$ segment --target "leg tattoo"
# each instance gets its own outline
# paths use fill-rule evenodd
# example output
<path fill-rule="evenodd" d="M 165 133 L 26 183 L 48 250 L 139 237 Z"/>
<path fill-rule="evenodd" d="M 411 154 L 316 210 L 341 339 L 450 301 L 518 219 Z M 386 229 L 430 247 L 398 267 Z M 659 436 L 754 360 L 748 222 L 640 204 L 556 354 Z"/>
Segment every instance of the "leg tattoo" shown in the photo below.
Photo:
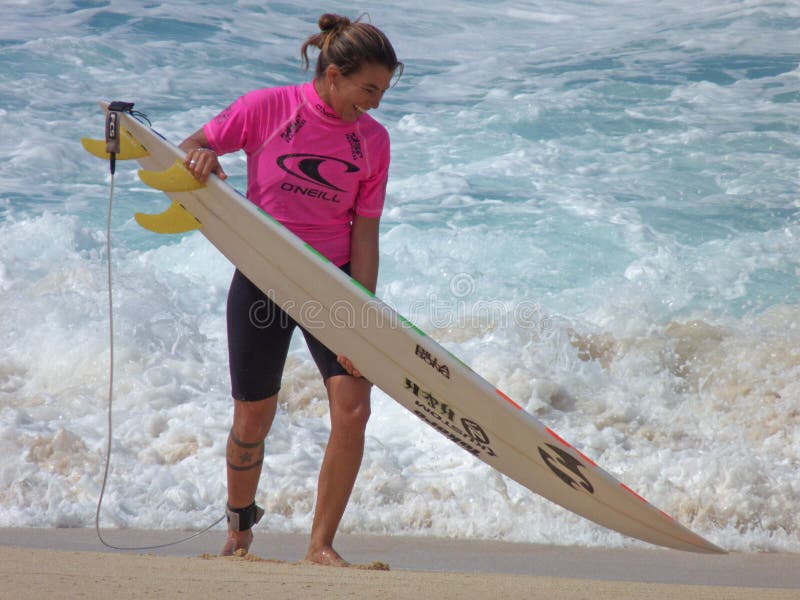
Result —
<path fill-rule="evenodd" d="M 261 467 L 264 457 L 264 441 L 253 443 L 249 443 L 239 440 L 231 430 L 229 437 L 227 448 L 227 464 L 230 469 L 237 471 L 247 471 Z"/>

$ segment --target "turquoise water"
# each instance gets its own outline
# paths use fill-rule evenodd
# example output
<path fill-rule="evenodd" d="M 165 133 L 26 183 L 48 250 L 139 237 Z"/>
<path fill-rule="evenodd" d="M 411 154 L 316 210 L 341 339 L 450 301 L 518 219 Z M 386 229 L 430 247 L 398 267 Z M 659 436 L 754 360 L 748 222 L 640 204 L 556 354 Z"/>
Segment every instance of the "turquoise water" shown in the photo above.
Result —
<path fill-rule="evenodd" d="M 105 256 L 108 168 L 81 150 L 79 137 L 101 137 L 103 124 L 96 100 L 133 100 L 163 135 L 178 143 L 237 96 L 254 88 L 306 81 L 298 49 L 322 11 L 369 14 L 390 36 L 407 70 L 374 114 L 391 133 L 393 162 L 382 228 L 379 295 L 531 412 L 656 505 L 720 545 L 739 550 L 800 551 L 796 507 L 800 498 L 800 284 L 800 53 L 797 48 L 800 9 L 792 2 L 670 2 L 478 2 L 322 4 L 227 2 L 34 1 L 5 3 L 0 10 L 0 342 L 0 447 L 8 458 L 0 471 L 0 525 L 90 526 L 102 471 L 108 367 Z M 229 410 L 223 303 L 232 268 L 199 234 L 158 238 L 136 227 L 132 213 L 161 211 L 167 199 L 140 184 L 132 167 L 118 166 L 112 229 L 117 344 L 114 465 L 104 520 L 108 526 L 190 528 L 217 515 L 225 496 L 222 468 Z M 364 467 L 342 528 L 346 531 L 470 537 L 606 546 L 632 544 L 546 502 L 498 476 L 376 392 Z M 328 409 L 312 363 L 299 339 L 293 345 L 259 499 L 275 530 L 307 531 Z M 242 156 L 224 158 L 233 185 L 245 189 Z"/>

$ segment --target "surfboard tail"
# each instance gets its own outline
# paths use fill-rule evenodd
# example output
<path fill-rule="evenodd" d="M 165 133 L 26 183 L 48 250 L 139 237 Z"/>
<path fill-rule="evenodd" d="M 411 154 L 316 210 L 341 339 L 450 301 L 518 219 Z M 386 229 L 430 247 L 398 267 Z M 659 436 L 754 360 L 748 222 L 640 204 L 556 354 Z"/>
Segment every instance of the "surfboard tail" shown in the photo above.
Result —
<path fill-rule="evenodd" d="M 165 211 L 157 214 L 135 213 L 134 218 L 139 225 L 150 231 L 161 234 L 178 234 L 200 229 L 201 223 L 178 203 L 173 201 Z M 170 168 L 160 171 L 139 170 L 140 180 L 149 186 L 164 192 L 177 192 L 201 189 L 205 185 L 194 178 L 179 159 Z M 147 158 L 150 153 L 127 129 L 122 128 L 120 137 L 120 152 L 116 154 L 116 159 L 123 160 Z M 81 143 L 84 149 L 94 156 L 106 160 L 111 158 L 104 140 L 89 138 L 82 138 Z"/>

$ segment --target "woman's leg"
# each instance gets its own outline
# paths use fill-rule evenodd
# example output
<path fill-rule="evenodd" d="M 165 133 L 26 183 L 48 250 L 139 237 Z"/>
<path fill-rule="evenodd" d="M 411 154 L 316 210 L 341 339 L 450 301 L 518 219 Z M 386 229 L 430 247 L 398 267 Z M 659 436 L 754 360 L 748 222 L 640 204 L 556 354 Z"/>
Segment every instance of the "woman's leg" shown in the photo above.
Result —
<path fill-rule="evenodd" d="M 291 337 L 295 324 L 268 297 L 237 270 L 234 275 L 228 295 L 227 314 L 229 357 L 234 408 L 233 423 L 227 442 L 227 467 L 229 531 L 223 551 L 225 555 L 249 548 L 253 538 L 251 527 L 259 518 L 254 502 L 263 462 L 265 438 L 271 427 L 276 413 L 278 391 Z"/>
<path fill-rule="evenodd" d="M 347 564 L 333 548 L 333 540 L 346 507 L 362 461 L 366 426 L 370 415 L 370 397 L 371 385 L 367 380 L 346 375 L 336 375 L 325 380 L 330 402 L 331 431 L 319 477 L 316 505 L 309 548 L 306 559 L 318 563 L 343 566 Z"/>
<path fill-rule="evenodd" d="M 230 510 L 243 509 L 255 502 L 255 496 L 261 473 L 264 454 L 264 440 L 270 429 L 276 412 L 277 394 L 263 400 L 248 402 L 235 400 L 233 424 L 227 441 L 227 466 L 228 506 Z M 222 554 L 228 556 L 241 549 L 248 550 L 253 540 L 251 528 L 240 531 L 236 530 L 229 524 L 228 536 Z"/>

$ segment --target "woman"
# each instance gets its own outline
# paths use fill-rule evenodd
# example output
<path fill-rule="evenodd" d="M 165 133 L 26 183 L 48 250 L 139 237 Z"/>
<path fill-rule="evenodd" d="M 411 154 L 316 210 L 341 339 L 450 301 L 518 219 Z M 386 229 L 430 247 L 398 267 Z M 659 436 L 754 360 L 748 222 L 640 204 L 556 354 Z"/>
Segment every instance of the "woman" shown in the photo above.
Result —
<path fill-rule="evenodd" d="M 186 152 L 186 165 L 197 179 L 206 180 L 211 173 L 226 178 L 217 156 L 242 149 L 247 153 L 247 197 L 374 293 L 378 271 L 378 226 L 383 205 L 389 162 L 389 138 L 385 129 L 365 113 L 379 105 L 383 95 L 403 69 L 387 37 L 373 25 L 326 13 L 319 18 L 320 33 L 310 37 L 300 50 L 307 69 L 309 47 L 320 49 L 313 81 L 302 85 L 256 90 L 241 97 L 180 145 Z M 265 439 L 275 415 L 282 373 L 295 323 L 237 270 L 230 288 L 227 307 L 229 355 L 234 405 L 233 424 L 227 444 L 228 519 L 229 531 L 222 555 L 249 549 L 253 539 L 251 528 L 264 513 L 254 502 L 263 459 Z M 331 432 L 319 477 L 317 498 L 307 561 L 342 566 L 347 564 L 333 548 L 333 541 L 362 461 L 365 429 L 370 413 L 370 385 L 346 357 L 338 357 L 303 330 L 310 351 L 324 380 L 330 403 Z"/>

